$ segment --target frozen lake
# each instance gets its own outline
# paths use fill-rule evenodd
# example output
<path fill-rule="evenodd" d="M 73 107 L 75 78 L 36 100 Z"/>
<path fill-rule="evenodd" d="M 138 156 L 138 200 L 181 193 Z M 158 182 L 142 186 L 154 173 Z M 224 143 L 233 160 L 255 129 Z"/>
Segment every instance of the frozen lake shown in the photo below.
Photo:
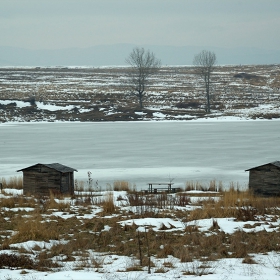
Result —
<path fill-rule="evenodd" d="M 92 172 L 92 177 L 94 181 L 98 180 L 100 186 L 104 187 L 118 180 L 126 180 L 139 189 L 146 188 L 148 182 L 168 182 L 171 178 L 177 187 L 184 186 L 187 181 L 209 182 L 211 180 L 221 181 L 226 185 L 230 182 L 239 182 L 240 186 L 246 186 L 248 182 L 248 173 L 243 170 L 280 159 L 279 151 L 280 135 L 280 121 L 210 121 L 200 122 L 196 121 L 184 122 L 128 122 L 72 123 L 34 123 L 0 124 L 0 146 L 1 152 L 0 177 L 22 176 L 15 171 L 37 163 L 53 163 L 57 162 L 78 169 L 74 177 L 79 180 L 86 180 L 88 171 Z"/>

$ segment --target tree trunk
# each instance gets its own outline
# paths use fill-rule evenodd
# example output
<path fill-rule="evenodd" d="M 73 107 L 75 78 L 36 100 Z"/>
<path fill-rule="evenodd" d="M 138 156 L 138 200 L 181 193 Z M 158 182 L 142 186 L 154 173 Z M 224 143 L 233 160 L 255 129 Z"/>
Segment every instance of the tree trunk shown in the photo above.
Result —
<path fill-rule="evenodd" d="M 210 95 L 209 90 L 207 90 L 206 97 L 207 98 L 206 111 L 208 113 L 210 113 Z"/>
<path fill-rule="evenodd" d="M 142 102 L 143 97 L 142 93 L 139 93 L 138 97 L 139 95 L 139 102 L 140 110 L 144 109 L 143 108 L 143 100 Z"/>
<path fill-rule="evenodd" d="M 209 113 L 210 113 L 210 73 L 208 70 L 206 81 L 206 99 L 207 97 L 206 112 Z"/>

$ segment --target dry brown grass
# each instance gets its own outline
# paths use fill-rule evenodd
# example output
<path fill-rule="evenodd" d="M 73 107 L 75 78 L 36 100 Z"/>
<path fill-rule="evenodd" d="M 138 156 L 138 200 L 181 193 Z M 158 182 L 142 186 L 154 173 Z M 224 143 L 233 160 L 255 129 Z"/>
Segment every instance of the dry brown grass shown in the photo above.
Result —
<path fill-rule="evenodd" d="M 43 208 L 43 211 L 54 210 L 65 211 L 69 211 L 70 209 L 70 200 L 66 201 L 63 199 L 68 198 L 61 195 L 59 195 L 59 199 L 57 198 L 56 198 L 55 194 L 51 192 L 49 197 L 48 197 L 45 199 L 41 199 L 40 202 Z"/>
<path fill-rule="evenodd" d="M 28 207 L 35 208 L 39 205 L 38 204 L 36 199 L 32 197 L 28 197 L 21 195 L 11 196 L 13 195 L 6 195 L 0 199 L 0 207 L 12 208 L 17 207 Z"/>
<path fill-rule="evenodd" d="M 15 197 L 9 196 L 11 197 L 7 197 L 6 199 L 6 197 L 1 199 L 0 202 L 1 207 L 14 208 L 16 205 L 16 201 Z"/>
<path fill-rule="evenodd" d="M 197 181 L 187 181 L 185 187 L 185 191 L 193 191 L 191 190 L 204 191 L 221 192 L 224 188 L 222 181 L 218 182 L 215 180 L 211 180 L 208 185 L 202 184 L 201 182 Z"/>
<path fill-rule="evenodd" d="M 23 181 L 22 177 L 18 176 L 13 176 L 15 177 L 10 177 L 8 181 L 4 178 L 1 179 L 0 183 L 2 183 L 2 187 L 3 189 L 7 188 L 16 189 L 22 189 L 23 187 Z"/>
<path fill-rule="evenodd" d="M 114 202 L 114 196 L 113 192 L 107 192 L 105 196 L 104 200 L 101 204 L 101 205 L 103 208 L 103 214 L 112 214 L 116 212 L 116 208 Z"/>
<path fill-rule="evenodd" d="M 15 227 L 16 234 L 15 234 L 10 238 L 9 242 L 10 244 L 23 242 L 31 240 L 44 241 L 54 240 L 58 240 L 60 235 L 60 231 L 55 221 L 51 222 L 52 221 L 48 222 L 42 220 L 42 217 L 38 215 L 38 216 L 33 217 L 30 219 L 25 220 L 18 218 Z"/>
<path fill-rule="evenodd" d="M 13 120 L 19 116 L 24 120 L 34 120 L 47 117 L 54 119 L 90 121 L 97 120 L 136 120 L 142 117 L 134 113 L 137 99 L 127 97 L 125 88 L 116 83 L 105 84 L 109 80 L 116 81 L 127 74 L 127 68 L 117 68 L 111 69 L 87 69 L 71 71 L 54 70 L 59 74 L 54 76 L 52 72 L 46 69 L 1 69 L 2 80 L 1 87 L 2 99 L 19 100 L 30 100 L 30 92 L 33 92 L 34 86 L 32 80 L 23 78 L 35 71 L 38 78 L 44 80 L 44 84 L 39 84 L 36 96 L 37 101 L 54 102 L 59 105 L 71 104 L 75 106 L 79 105 L 91 111 L 88 112 L 79 112 L 78 110 L 49 112 L 43 112 L 34 106 L 18 108 L 13 105 L 7 105 L 0 119 L 4 121 Z M 237 106 L 241 108 L 256 106 L 271 98 L 268 102 L 276 104 L 277 100 L 276 96 L 279 86 L 279 74 L 273 65 L 267 66 L 260 65 L 256 66 L 226 66 L 216 67 L 213 83 L 215 84 L 215 92 L 212 105 L 222 112 L 226 111 L 226 107 L 235 107 L 237 99 L 239 101 Z M 170 105 L 170 109 L 163 110 L 172 120 L 178 114 L 183 115 L 204 116 L 204 109 L 205 97 L 201 88 L 201 84 L 197 84 L 197 78 L 194 74 L 194 68 L 190 67 L 162 67 L 156 78 L 159 82 L 155 86 L 151 85 L 147 97 L 144 101 L 144 106 L 155 107 L 163 103 Z M 259 77 L 256 79 L 237 79 L 232 76 L 238 73 L 245 73 Z M 145 118 L 152 118 L 153 110 L 147 108 Z M 165 83 L 160 82 L 167 79 L 171 82 L 171 87 L 166 88 Z M 66 77 L 72 80 L 71 84 L 64 83 Z M 93 81 L 93 84 L 83 83 L 84 79 Z M 22 76 L 21 80 L 13 78 L 19 75 L 18 70 Z M 100 81 L 104 81 L 103 86 L 100 88 Z M 183 93 L 189 92 L 188 99 Z M 231 83 L 232 79 L 236 79 L 237 83 Z M 114 114 L 105 113 L 113 110 Z M 187 79 L 189 83 L 182 83 Z M 118 104 L 117 108 L 111 104 Z M 83 71 L 82 79 L 80 71 Z M 269 115 L 263 117 L 274 117 Z M 98 81 L 95 86 L 94 81 Z"/>
<path fill-rule="evenodd" d="M 102 261 L 91 257 L 89 251 L 130 256 L 138 261 L 127 266 L 128 270 L 142 269 L 148 265 L 149 255 L 164 259 L 172 256 L 187 264 L 193 261 L 213 261 L 218 259 L 234 257 L 243 258 L 245 262 L 250 263 L 250 254 L 280 250 L 278 226 L 271 223 L 279 221 L 279 209 L 280 199 L 257 197 L 248 191 L 241 192 L 235 187 L 217 194 L 210 193 L 209 198 L 201 200 L 197 203 L 197 209 L 191 211 L 187 206 L 191 203 L 187 193 L 167 194 L 147 194 L 130 192 L 128 196 L 130 202 L 133 207 L 133 212 L 119 209 L 114 203 L 114 193 L 109 191 L 105 197 L 99 197 L 97 202 L 92 195 L 76 198 L 87 203 L 72 204 L 51 196 L 45 201 L 45 208 L 34 198 L 28 198 L 24 196 L 9 197 L 0 199 L 0 207 L 7 207 L 6 212 L 0 214 L 0 243 L 2 249 L 9 249 L 9 245 L 30 240 L 46 241 L 66 239 L 66 244 L 58 244 L 49 249 L 37 247 L 31 248 L 39 256 L 36 269 L 43 269 L 48 266 L 56 267 L 50 260 L 54 257 L 63 258 L 64 262 L 81 260 L 77 266 L 79 269 L 89 267 L 102 268 Z M 163 225 L 159 231 L 155 231 L 150 227 L 146 226 L 146 232 L 137 232 L 138 227 L 135 223 L 131 225 L 122 226 L 118 223 L 124 219 L 136 220 L 141 217 L 168 217 L 180 220 L 183 224 L 189 221 L 205 218 L 211 218 L 213 222 L 211 227 L 205 232 L 201 232 L 197 225 L 186 226 L 184 230 L 170 231 Z M 227 234 L 221 230 L 216 218 L 233 217 L 239 220 L 246 221 L 256 220 L 255 225 L 248 224 L 243 228 L 250 229 L 256 227 L 264 222 L 271 224 L 272 231 L 247 232 L 242 229 L 231 234 Z M 35 210 L 24 214 L 20 212 L 16 213 L 7 209 L 21 206 L 33 205 Z M 82 216 L 86 214 L 91 214 L 93 209 L 98 207 L 102 210 L 101 214 L 91 218 Z M 74 215 L 65 219 L 51 214 L 60 211 Z M 185 270 L 197 275 L 204 270 L 204 266 Z M 170 267 L 170 263 L 166 262 L 162 267 L 156 267 L 156 271 L 163 273 L 164 269 Z M 19 249 L 18 252 L 22 254 L 29 254 L 29 250 Z M 142 258 L 142 266 L 137 262 Z M 175 205 L 181 206 L 177 211 Z M 216 188 L 217 184 L 212 183 Z M 202 192 L 206 196 L 207 192 Z"/>
<path fill-rule="evenodd" d="M 208 218 L 213 218 L 234 217 L 240 220 L 254 220 L 254 215 L 263 215 L 268 212 L 272 212 L 275 214 L 279 212 L 277 206 L 280 202 L 280 198 L 275 197 L 267 198 L 254 196 L 250 191 L 240 191 L 232 188 L 227 191 L 222 192 L 218 200 L 211 198 L 202 200 L 198 205 L 202 205 L 202 208 L 198 208 L 191 212 L 188 218 L 191 220 L 194 220 Z"/>
<path fill-rule="evenodd" d="M 129 182 L 125 181 L 115 181 L 113 186 L 113 190 L 116 191 L 127 191 L 127 192 L 131 191 L 130 184 Z"/>
<path fill-rule="evenodd" d="M 19 256 L 15 254 L 11 254 L 3 253 L 5 254 L 1 254 L 0 263 L 0 268 L 3 269 L 7 268 L 12 269 L 24 268 L 27 269 L 33 269 L 35 266 L 34 262 L 29 256 L 21 255 Z"/>
<path fill-rule="evenodd" d="M 196 181 L 197 182 L 191 181 L 187 181 L 186 184 L 185 189 L 186 191 L 197 190 L 201 190 L 202 185 L 201 183 Z"/>

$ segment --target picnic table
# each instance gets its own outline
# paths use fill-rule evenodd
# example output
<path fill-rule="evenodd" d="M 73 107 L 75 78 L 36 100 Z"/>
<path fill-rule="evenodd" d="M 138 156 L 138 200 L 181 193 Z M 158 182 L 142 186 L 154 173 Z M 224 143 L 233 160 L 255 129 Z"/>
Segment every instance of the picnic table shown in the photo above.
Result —
<path fill-rule="evenodd" d="M 173 183 L 148 183 L 148 193 L 151 193 L 164 192 L 164 191 L 169 193 L 173 192 L 174 193 L 176 192 L 176 188 L 172 188 Z"/>

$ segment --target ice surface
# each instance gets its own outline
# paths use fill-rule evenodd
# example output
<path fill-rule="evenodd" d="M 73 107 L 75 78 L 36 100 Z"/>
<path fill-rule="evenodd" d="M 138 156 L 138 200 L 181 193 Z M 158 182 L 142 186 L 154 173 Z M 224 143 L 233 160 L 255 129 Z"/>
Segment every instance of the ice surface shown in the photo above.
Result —
<path fill-rule="evenodd" d="M 187 181 L 209 182 L 211 180 L 222 181 L 226 184 L 230 182 L 239 182 L 241 186 L 247 185 L 249 175 L 243 170 L 279 159 L 280 121 L 213 121 L 168 122 L 126 122 L 74 123 L 14 123 L 0 125 L 0 147 L 1 153 L 0 178 L 21 175 L 15 171 L 37 163 L 53 163 L 57 162 L 74 168 L 78 170 L 74 177 L 80 180 L 87 180 L 87 171 L 91 171 L 94 182 L 98 181 L 100 188 L 112 185 L 115 180 L 126 180 L 140 189 L 146 188 L 148 182 L 165 182 L 173 179 L 176 187 L 184 186 Z"/>

